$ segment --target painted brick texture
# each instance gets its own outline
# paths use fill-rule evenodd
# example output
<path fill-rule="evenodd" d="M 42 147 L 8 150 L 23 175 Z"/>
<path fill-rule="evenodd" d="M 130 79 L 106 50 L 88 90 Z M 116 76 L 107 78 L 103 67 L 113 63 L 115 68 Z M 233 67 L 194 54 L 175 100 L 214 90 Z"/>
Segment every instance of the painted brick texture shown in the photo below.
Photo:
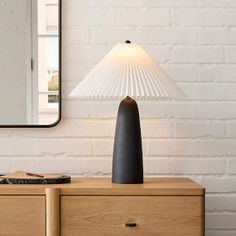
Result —
<path fill-rule="evenodd" d="M 118 42 L 129 39 L 140 43 L 171 76 L 186 93 L 188 98 L 177 101 L 139 102 L 142 121 L 142 125 L 145 171 L 146 176 L 188 176 L 206 187 L 207 194 L 206 209 L 206 236 L 236 236 L 236 46 L 236 0 L 230 0 L 79 0 L 63 0 L 63 118 L 59 126 L 51 129 L 14 129 L 0 130 L 0 172 L 6 172 L 20 169 L 41 172 L 62 172 L 77 176 L 109 176 L 111 172 L 111 161 L 115 124 L 118 102 L 95 102 L 89 101 L 83 102 L 68 98 L 68 94 L 72 89 L 107 52 Z"/>

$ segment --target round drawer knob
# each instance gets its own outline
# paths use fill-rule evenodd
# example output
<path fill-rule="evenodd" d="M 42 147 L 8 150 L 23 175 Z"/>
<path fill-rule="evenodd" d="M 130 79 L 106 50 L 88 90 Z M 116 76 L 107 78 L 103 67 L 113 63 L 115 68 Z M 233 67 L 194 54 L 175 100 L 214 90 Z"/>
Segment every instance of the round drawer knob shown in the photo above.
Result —
<path fill-rule="evenodd" d="M 136 227 L 138 225 L 135 223 L 126 223 L 125 226 L 128 227 L 133 228 L 131 227 Z"/>

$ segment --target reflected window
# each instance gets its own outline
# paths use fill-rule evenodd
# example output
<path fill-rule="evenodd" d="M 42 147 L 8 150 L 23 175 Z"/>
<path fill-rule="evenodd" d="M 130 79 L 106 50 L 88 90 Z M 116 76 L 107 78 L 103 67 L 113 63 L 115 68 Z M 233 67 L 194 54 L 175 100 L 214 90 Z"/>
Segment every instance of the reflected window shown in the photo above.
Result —
<path fill-rule="evenodd" d="M 37 24 L 37 32 L 35 32 L 34 61 L 37 61 L 37 68 L 34 68 L 34 77 L 36 78 L 33 85 L 34 89 L 32 90 L 37 91 L 34 95 L 34 99 L 33 114 L 34 123 L 47 124 L 55 123 L 57 121 L 59 112 L 59 49 L 59 20 L 58 13 L 59 9 L 58 0 L 38 0 L 36 6 L 37 10 L 36 11 L 37 19 L 35 23 Z"/>

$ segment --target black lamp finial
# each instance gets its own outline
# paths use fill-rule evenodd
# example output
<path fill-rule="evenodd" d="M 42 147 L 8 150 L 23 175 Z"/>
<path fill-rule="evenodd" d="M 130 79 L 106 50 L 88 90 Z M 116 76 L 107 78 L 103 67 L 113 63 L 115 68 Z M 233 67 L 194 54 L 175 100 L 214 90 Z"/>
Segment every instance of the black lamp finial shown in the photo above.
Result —
<path fill-rule="evenodd" d="M 127 44 L 131 44 L 131 41 L 130 40 L 126 40 L 125 43 Z"/>

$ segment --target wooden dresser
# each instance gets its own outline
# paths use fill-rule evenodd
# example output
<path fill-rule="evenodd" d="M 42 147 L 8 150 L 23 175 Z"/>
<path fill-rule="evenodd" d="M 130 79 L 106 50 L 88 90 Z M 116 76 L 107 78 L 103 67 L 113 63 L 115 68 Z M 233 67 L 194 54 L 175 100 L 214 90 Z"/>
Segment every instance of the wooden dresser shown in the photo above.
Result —
<path fill-rule="evenodd" d="M 141 185 L 123 185 L 111 184 L 110 179 L 86 178 L 73 180 L 71 184 L 38 186 L 34 185 L 23 185 L 19 186 L 0 185 L 0 236 L 92 236 L 204 236 L 204 190 L 201 186 L 186 178 L 155 178 L 145 179 L 145 183 Z"/>

